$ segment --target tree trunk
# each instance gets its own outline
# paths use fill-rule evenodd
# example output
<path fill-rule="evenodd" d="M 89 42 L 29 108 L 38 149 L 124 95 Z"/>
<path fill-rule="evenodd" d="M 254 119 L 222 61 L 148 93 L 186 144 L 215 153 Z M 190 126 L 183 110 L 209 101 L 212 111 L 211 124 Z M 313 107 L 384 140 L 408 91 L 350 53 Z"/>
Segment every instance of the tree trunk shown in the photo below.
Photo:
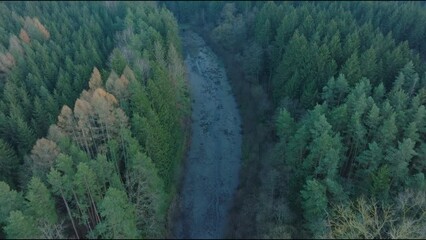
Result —
<path fill-rule="evenodd" d="M 78 232 L 75 225 L 73 218 L 71 214 L 71 211 L 67 202 L 63 194 L 62 189 L 60 190 L 61 196 L 65 204 L 67 211 L 68 214 L 72 224 L 74 231 L 76 235 L 77 239 L 81 239 L 80 238 L 78 234 Z"/>
<path fill-rule="evenodd" d="M 74 198 L 76 201 L 77 206 L 80 212 L 80 215 L 83 215 L 83 211 L 79 203 L 76 193 L 75 193 L 73 189 L 72 191 Z M 87 229 L 90 231 L 92 231 L 92 229 L 90 225 L 91 224 L 87 222 L 87 219 L 85 223 Z"/>

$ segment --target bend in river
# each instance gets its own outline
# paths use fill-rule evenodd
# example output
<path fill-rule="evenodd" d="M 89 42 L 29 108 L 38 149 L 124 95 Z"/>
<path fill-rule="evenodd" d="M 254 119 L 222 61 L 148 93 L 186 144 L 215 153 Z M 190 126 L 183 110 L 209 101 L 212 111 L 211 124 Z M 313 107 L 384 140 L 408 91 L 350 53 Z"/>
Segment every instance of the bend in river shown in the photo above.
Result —
<path fill-rule="evenodd" d="M 185 64 L 187 68 L 192 99 L 192 132 L 191 143 L 185 170 L 185 174 L 180 194 L 179 207 L 179 216 L 173 227 L 174 237 L 179 238 L 222 238 L 225 233 L 225 228 L 228 223 L 228 213 L 231 207 L 235 190 L 238 184 L 241 154 L 241 122 L 240 115 L 222 64 L 200 36 L 191 31 L 187 30 L 182 33 L 183 44 L 186 54 Z"/>

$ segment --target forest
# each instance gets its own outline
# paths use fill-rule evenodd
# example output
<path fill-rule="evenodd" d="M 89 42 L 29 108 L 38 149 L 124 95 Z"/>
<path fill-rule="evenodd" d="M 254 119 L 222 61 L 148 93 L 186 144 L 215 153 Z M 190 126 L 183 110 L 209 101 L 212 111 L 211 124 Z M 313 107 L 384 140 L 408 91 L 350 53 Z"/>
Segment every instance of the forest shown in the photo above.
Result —
<path fill-rule="evenodd" d="M 186 144 L 187 134 L 187 115 L 189 111 L 189 98 L 186 89 L 177 23 L 171 12 L 152 3 L 76 2 L 2 2 L 0 6 L 1 55 L 0 60 L 1 82 L 2 89 L 0 97 L 0 212 L 1 238 L 160 238 L 167 235 L 167 210 L 176 191 L 175 181 Z"/>
<path fill-rule="evenodd" d="M 225 238 L 426 238 L 426 24 L 426 6 L 424 2 L 373 2 L 173 1 L 147 2 L 96 1 L 92 2 L 0 2 L 0 239 L 32 238 L 54 239 L 73 238 L 170 238 L 173 221 L 171 216 L 176 207 L 187 153 L 191 140 L 191 98 L 180 31 L 184 27 L 197 32 L 223 61 L 242 119 L 242 153 L 238 187 L 234 195 Z"/>
<path fill-rule="evenodd" d="M 231 213 L 232 225 L 227 236 L 233 238 L 426 238 L 426 198 L 425 162 L 426 158 L 425 131 L 426 76 L 425 67 L 426 8 L 423 2 L 264 2 L 236 1 L 232 2 L 170 2 L 165 4 L 172 10 L 180 23 L 189 24 L 207 39 L 214 49 L 224 60 L 233 89 L 239 103 L 243 122 L 243 160 L 239 186 Z"/>

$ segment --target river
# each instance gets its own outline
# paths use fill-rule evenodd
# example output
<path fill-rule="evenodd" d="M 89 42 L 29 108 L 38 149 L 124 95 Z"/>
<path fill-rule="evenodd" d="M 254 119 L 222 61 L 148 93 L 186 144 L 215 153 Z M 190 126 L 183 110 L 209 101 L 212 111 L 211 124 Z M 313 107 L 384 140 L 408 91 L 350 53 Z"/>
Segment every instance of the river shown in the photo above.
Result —
<path fill-rule="evenodd" d="M 241 156 L 241 120 L 235 100 L 222 63 L 200 36 L 189 30 L 184 30 L 181 34 L 185 55 L 185 59 L 191 96 L 192 115 L 191 142 L 187 160 L 185 166 L 185 170 L 177 208 L 178 216 L 172 227 L 173 238 L 223 238 L 229 219 L 228 214 L 232 204 L 235 191 L 238 185 Z"/>

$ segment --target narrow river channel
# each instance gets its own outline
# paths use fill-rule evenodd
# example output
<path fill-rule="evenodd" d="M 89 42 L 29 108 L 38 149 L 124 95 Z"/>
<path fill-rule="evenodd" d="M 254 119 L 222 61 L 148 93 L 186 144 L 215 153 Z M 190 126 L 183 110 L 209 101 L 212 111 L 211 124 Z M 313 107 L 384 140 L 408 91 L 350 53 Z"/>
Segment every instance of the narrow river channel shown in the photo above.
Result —
<path fill-rule="evenodd" d="M 227 79 L 224 66 L 200 36 L 190 30 L 186 30 L 181 34 L 185 55 L 185 63 L 187 68 L 192 102 L 192 124 L 191 143 L 186 164 L 182 188 L 180 192 L 178 212 L 179 216 L 172 229 L 175 238 L 224 238 L 225 228 L 228 224 L 228 215 L 238 183 L 241 158 L 241 121 L 237 105 L 232 93 L 231 87 Z"/>

